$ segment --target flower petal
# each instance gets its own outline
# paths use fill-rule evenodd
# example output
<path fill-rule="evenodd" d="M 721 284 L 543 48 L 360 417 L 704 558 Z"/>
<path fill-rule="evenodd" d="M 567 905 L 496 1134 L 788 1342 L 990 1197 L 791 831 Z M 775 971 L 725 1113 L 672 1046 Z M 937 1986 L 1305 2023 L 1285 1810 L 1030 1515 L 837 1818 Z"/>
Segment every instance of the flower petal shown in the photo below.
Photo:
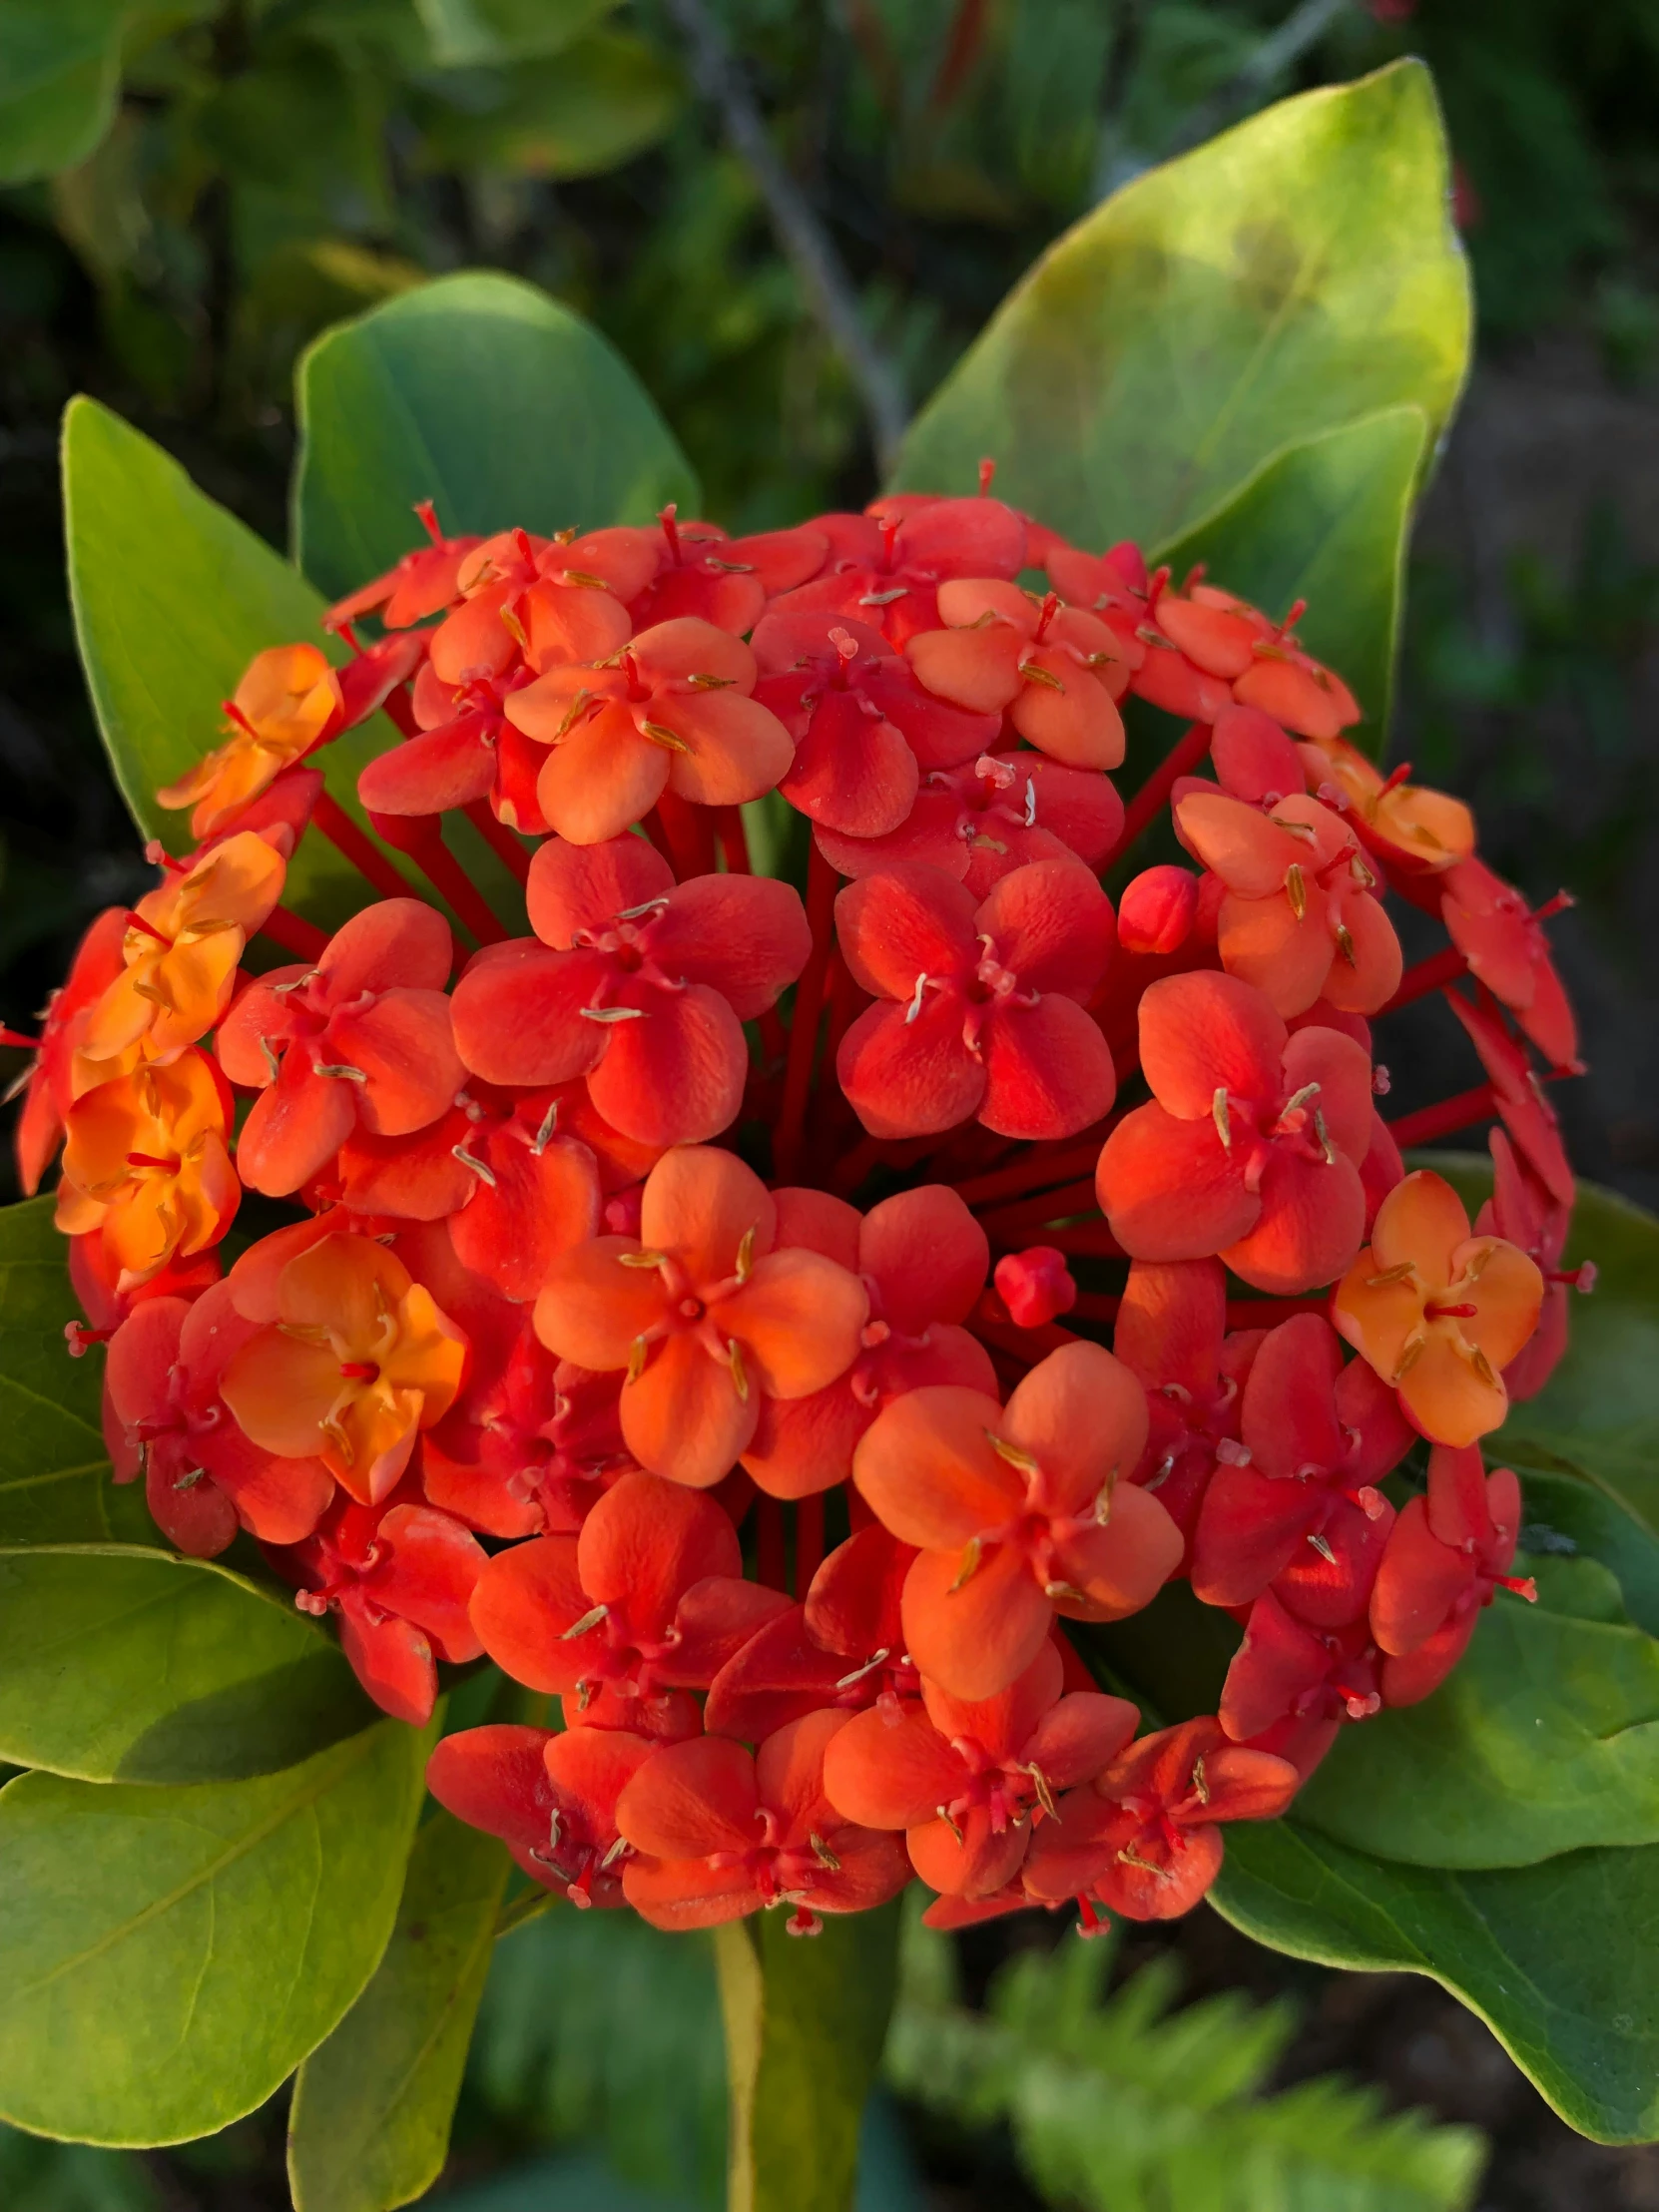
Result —
<path fill-rule="evenodd" d="M 1206 971 L 1166 977 L 1149 984 L 1140 1001 L 1139 1024 L 1142 1069 L 1158 1103 L 1181 1120 L 1209 1120 L 1216 1090 L 1221 1087 L 1243 1099 L 1267 1100 L 1282 1095 L 1283 1063 L 1289 1038 L 1283 1020 L 1263 993 L 1232 976 Z"/>
<path fill-rule="evenodd" d="M 995 1400 L 962 1388 L 942 1385 L 915 1389 L 886 1406 L 859 1442 L 852 1467 L 855 1484 L 884 1527 L 903 1542 L 942 1550 L 964 1546 L 987 1528 L 1003 1524 L 1023 1503 L 1024 1485 L 1016 1470 L 992 1448 L 988 1434 L 1001 1431 L 1003 1412 Z"/>
<path fill-rule="evenodd" d="M 1051 1629 L 1052 1610 L 1016 1546 L 991 1546 L 965 1581 L 959 1581 L 960 1563 L 955 1551 L 921 1551 L 905 1579 L 901 1604 L 905 1646 L 917 1667 L 954 1696 L 976 1700 L 996 1696 L 1032 1663 Z"/>

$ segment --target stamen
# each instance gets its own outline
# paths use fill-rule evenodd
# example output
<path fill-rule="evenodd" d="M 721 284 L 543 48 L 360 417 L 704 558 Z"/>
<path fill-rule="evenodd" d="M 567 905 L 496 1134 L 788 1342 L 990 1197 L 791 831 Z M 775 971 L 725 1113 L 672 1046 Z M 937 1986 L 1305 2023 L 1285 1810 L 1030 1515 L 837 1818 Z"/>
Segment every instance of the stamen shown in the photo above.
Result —
<path fill-rule="evenodd" d="M 1285 887 L 1294 916 L 1299 923 L 1304 919 L 1307 909 L 1307 894 L 1305 878 L 1300 864 L 1292 862 L 1286 870 Z"/>
<path fill-rule="evenodd" d="M 1230 1151 L 1232 1147 L 1228 1093 L 1225 1086 L 1218 1086 L 1213 1094 L 1212 1115 L 1219 1136 L 1225 1148 Z"/>
<path fill-rule="evenodd" d="M 589 1633 L 607 1619 L 610 1607 L 602 1603 L 596 1605 L 561 1633 L 560 1640 L 573 1640 Z"/>
<path fill-rule="evenodd" d="M 961 1589 L 980 1567 L 983 1551 L 982 1539 L 976 1536 L 963 1547 L 956 1575 L 947 1594 L 952 1594 Z"/>

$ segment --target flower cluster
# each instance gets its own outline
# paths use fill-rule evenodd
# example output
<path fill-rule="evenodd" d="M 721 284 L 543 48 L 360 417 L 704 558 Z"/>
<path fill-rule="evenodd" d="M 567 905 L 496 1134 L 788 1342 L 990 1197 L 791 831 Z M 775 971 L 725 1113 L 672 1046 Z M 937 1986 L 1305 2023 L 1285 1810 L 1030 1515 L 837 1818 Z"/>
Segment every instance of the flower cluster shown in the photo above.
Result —
<path fill-rule="evenodd" d="M 133 908 L 99 917 L 44 1018 L 17 1137 L 29 1191 L 62 1149 L 56 1207 L 85 1314 L 70 1349 L 105 1340 L 109 1447 L 181 1551 L 214 1556 L 248 1532 L 389 1714 L 424 1723 L 447 1667 L 488 1659 L 556 1714 L 451 1733 L 431 1757 L 430 1788 L 559 1896 L 690 1928 L 785 1904 L 799 1933 L 926 1881 L 937 1926 L 1076 1900 L 1084 1928 L 1187 1911 L 1222 1863 L 1222 1823 L 1278 1815 L 1345 1726 L 1429 1694 L 1510 1572 L 1519 1489 L 1481 1446 L 1561 1356 L 1572 1182 L 1540 1076 L 1576 1072 L 1574 1024 L 1537 914 L 1477 858 L 1466 809 L 1374 766 L 1350 740 L 1360 706 L 1282 623 L 1195 575 L 1179 583 L 1127 545 L 1084 554 L 990 494 L 901 498 L 749 539 L 682 519 L 554 537 L 431 538 L 328 614 L 340 666 L 309 642 L 263 651 L 228 704 L 225 742 L 162 798 L 198 841 Z M 1243 1626 L 1216 1712 L 1152 1731 L 1088 1672 L 1089 1627 L 1141 1611 L 1173 1577 Z M 1388 1126 L 1371 1023 L 1431 989 L 1444 992 L 1483 1068 L 1477 1089 Z M 375 896 L 329 938 L 281 899 L 299 838 L 328 839 Z M 1495 1193 L 1479 1220 L 1399 1146 L 1490 1120 Z M 1181 724 L 1127 807 L 1116 788 L 1128 698 Z M 400 735 L 339 795 L 313 761 L 339 732 L 383 711 Z M 1404 973 L 1389 902 L 1439 918 L 1446 949 Z M 286 1206 L 286 1222 L 226 1258 L 243 1190 Z M 752 872 L 749 807 L 766 800 L 781 875 Z M 491 898 L 460 863 L 489 851 Z"/>

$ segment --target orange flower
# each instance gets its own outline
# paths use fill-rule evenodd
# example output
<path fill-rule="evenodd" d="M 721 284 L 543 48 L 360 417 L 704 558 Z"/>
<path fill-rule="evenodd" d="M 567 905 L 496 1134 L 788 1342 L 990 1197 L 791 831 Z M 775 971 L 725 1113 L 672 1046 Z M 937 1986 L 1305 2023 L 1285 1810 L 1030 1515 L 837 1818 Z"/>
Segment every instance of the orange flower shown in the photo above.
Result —
<path fill-rule="evenodd" d="M 1448 1184 L 1430 1171 L 1416 1171 L 1389 1193 L 1379 1210 L 1370 1247 L 1362 1250 L 1336 1294 L 1334 1319 L 1341 1334 L 1399 1394 L 1402 1407 L 1421 1434 L 1438 1443 L 1463 1447 L 1502 1424 L 1508 1397 L 1499 1372 L 1516 1357 L 1537 1326 L 1544 1280 L 1534 1262 L 1515 1246 L 1495 1236 L 1472 1236 L 1463 1204 Z"/>
<path fill-rule="evenodd" d="M 755 655 L 742 640 L 697 617 L 681 617 L 645 630 L 603 666 L 557 666 L 505 702 L 507 721 L 550 751 L 537 782 L 537 802 L 551 828 L 574 843 L 591 844 L 622 834 L 649 813 L 666 790 L 697 805 L 720 806 L 750 802 L 772 789 L 791 768 L 795 750 L 782 721 L 750 696 L 759 677 Z"/>
<path fill-rule="evenodd" d="M 1362 837 L 1375 851 L 1415 873 L 1438 873 L 1468 856 L 1474 848 L 1475 827 L 1469 808 L 1451 796 L 1407 782 L 1408 768 L 1403 766 L 1385 777 L 1360 750 L 1338 736 L 1301 746 L 1302 757 L 1311 785 L 1324 797 L 1327 784 L 1333 788 L 1359 825 Z"/>
<path fill-rule="evenodd" d="M 106 1250 L 119 1268 L 117 1289 L 124 1292 L 154 1277 L 175 1258 L 187 1258 L 217 1243 L 236 1213 L 242 1191 L 226 1150 L 227 1100 L 216 1070 L 204 1054 L 192 1049 L 167 1066 L 145 1066 L 85 1093 L 71 1108 L 56 1219 L 58 1228 L 73 1237 L 101 1229 Z"/>
<path fill-rule="evenodd" d="M 866 1292 L 856 1276 L 820 1253 L 798 1248 L 774 1251 L 778 1209 L 754 1172 L 729 1153 L 706 1147 L 676 1147 L 655 1166 L 642 1192 L 640 1237 L 602 1236 L 557 1256 L 534 1311 L 537 1335 L 557 1356 L 599 1373 L 627 1369 L 620 1409 L 623 1438 L 643 1468 L 699 1488 L 721 1481 L 754 1437 L 762 1398 L 800 1399 L 828 1385 L 852 1363 L 868 1313 Z"/>
<path fill-rule="evenodd" d="M 262 836 L 247 830 L 230 837 L 194 864 L 177 867 L 133 909 L 123 947 L 124 968 L 90 1011 L 76 1057 L 74 1083 L 77 1094 L 132 1070 L 142 1061 L 170 1061 L 214 1027 L 228 1003 L 247 937 L 265 921 L 281 896 L 286 862 Z"/>
<path fill-rule="evenodd" d="M 1120 1618 L 1146 1604 L 1180 1561 L 1182 1537 L 1158 1498 L 1124 1480 L 1138 1463 L 1149 1427 L 1145 1391 L 1130 1371 L 1100 1347 L 1079 1340 L 1051 1353 L 1017 1385 L 1005 1409 L 979 1391 L 946 1384 L 913 1389 L 887 1406 L 859 1442 L 852 1467 L 856 1485 L 889 1533 L 921 1549 L 903 1585 L 902 1618 L 906 1649 L 917 1667 L 953 1697 L 976 1700 L 997 1696 L 1032 1662 L 1052 1626 L 1054 1613 L 1095 1622 Z"/>
<path fill-rule="evenodd" d="M 1265 815 L 1240 798 L 1199 788 L 1176 803 L 1175 818 L 1181 839 L 1227 887 L 1218 913 L 1218 945 L 1227 971 L 1260 987 L 1286 1018 L 1305 1011 L 1321 996 L 1343 1011 L 1367 1014 L 1382 1008 L 1398 985 L 1403 962 L 1392 925 L 1373 892 L 1378 885 L 1347 823 L 1315 799 L 1292 793 Z"/>
<path fill-rule="evenodd" d="M 1042 753 L 1077 768 L 1104 770 L 1118 767 L 1124 758 L 1124 730 L 1116 703 L 1128 685 L 1132 664 L 1122 640 L 1099 616 L 1064 605 L 1055 593 L 1039 599 L 1009 581 L 949 580 L 938 588 L 939 614 L 948 627 L 912 637 L 905 651 L 923 686 L 937 697 L 978 713 L 1006 710 L 1018 734 Z"/>
<path fill-rule="evenodd" d="M 276 1282 L 277 1321 L 250 1341 L 233 1359 L 222 1384 L 225 1401 L 251 1440 L 268 1450 L 289 1457 L 318 1456 L 348 1492 L 362 1504 L 377 1504 L 394 1487 L 410 1458 L 417 1433 L 439 1420 L 458 1392 L 467 1357 L 466 1341 L 399 1261 L 372 1239 L 332 1233 L 287 1262 Z"/>
<path fill-rule="evenodd" d="M 339 680 L 319 649 L 304 643 L 270 648 L 256 656 L 227 705 L 229 741 L 209 754 L 180 780 L 156 793 L 159 804 L 170 810 L 193 808 L 192 834 L 205 838 L 263 791 L 286 768 L 308 753 L 343 709 Z"/>

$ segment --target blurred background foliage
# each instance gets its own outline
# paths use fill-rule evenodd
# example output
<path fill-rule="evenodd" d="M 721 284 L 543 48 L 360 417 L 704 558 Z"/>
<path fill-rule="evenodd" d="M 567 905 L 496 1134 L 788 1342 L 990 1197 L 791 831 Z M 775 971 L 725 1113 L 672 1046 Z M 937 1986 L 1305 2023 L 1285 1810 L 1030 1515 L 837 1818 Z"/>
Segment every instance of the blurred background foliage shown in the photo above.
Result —
<path fill-rule="evenodd" d="M 1434 68 L 1456 158 L 1456 215 L 1476 272 L 1480 358 L 1417 534 L 1393 755 L 1473 799 L 1493 860 L 1538 899 L 1570 882 L 1582 904 L 1556 926 L 1593 1077 L 1558 1094 L 1580 1166 L 1654 1204 L 1659 1191 L 1659 0 L 0 0 L 0 1018 L 27 1025 L 90 911 L 149 881 L 101 759 L 72 647 L 56 475 L 57 416 L 71 391 L 92 390 L 169 447 L 210 491 L 281 544 L 295 355 L 321 327 L 445 270 L 494 265 L 534 279 L 596 321 L 630 358 L 702 472 L 711 514 L 739 530 L 868 498 L 897 420 L 923 400 L 1033 258 L 1118 184 L 1278 97 L 1417 52 Z M 1659 2183 L 1649 2152 L 1603 2152 L 1566 2135 L 1470 2016 L 1420 1981 L 1328 1975 L 1258 1951 L 1209 1917 L 1136 1937 L 1101 2008 L 1107 1969 L 1037 1950 L 1008 1962 L 1006 1937 L 967 1942 L 964 1986 L 918 1953 L 890 2063 L 896 2094 L 908 2090 L 905 2034 L 952 2053 L 948 2087 L 900 2134 L 889 2103 L 875 2109 L 866 2207 L 1076 2204 L 1223 2212 L 1264 2203 L 1402 2212 L 1472 2202 L 1481 2148 L 1467 2129 L 1384 2125 L 1377 2096 L 1308 2080 L 1339 2063 L 1493 2139 L 1482 2207 L 1653 2207 Z M 456 2134 L 455 2212 L 671 2212 L 715 2187 L 724 2125 L 707 1955 L 643 1930 L 552 1915 L 500 1948 Z M 0 2199 L 10 2212 L 260 2212 L 285 2204 L 277 2110 L 202 2145 L 128 2156 L 0 2134 Z M 1437 1006 L 1421 1007 L 1394 1093 L 1403 1109 L 1469 1080 Z M 1308 2144 L 1344 2147 L 1347 2166 L 1307 2167 Z"/>

